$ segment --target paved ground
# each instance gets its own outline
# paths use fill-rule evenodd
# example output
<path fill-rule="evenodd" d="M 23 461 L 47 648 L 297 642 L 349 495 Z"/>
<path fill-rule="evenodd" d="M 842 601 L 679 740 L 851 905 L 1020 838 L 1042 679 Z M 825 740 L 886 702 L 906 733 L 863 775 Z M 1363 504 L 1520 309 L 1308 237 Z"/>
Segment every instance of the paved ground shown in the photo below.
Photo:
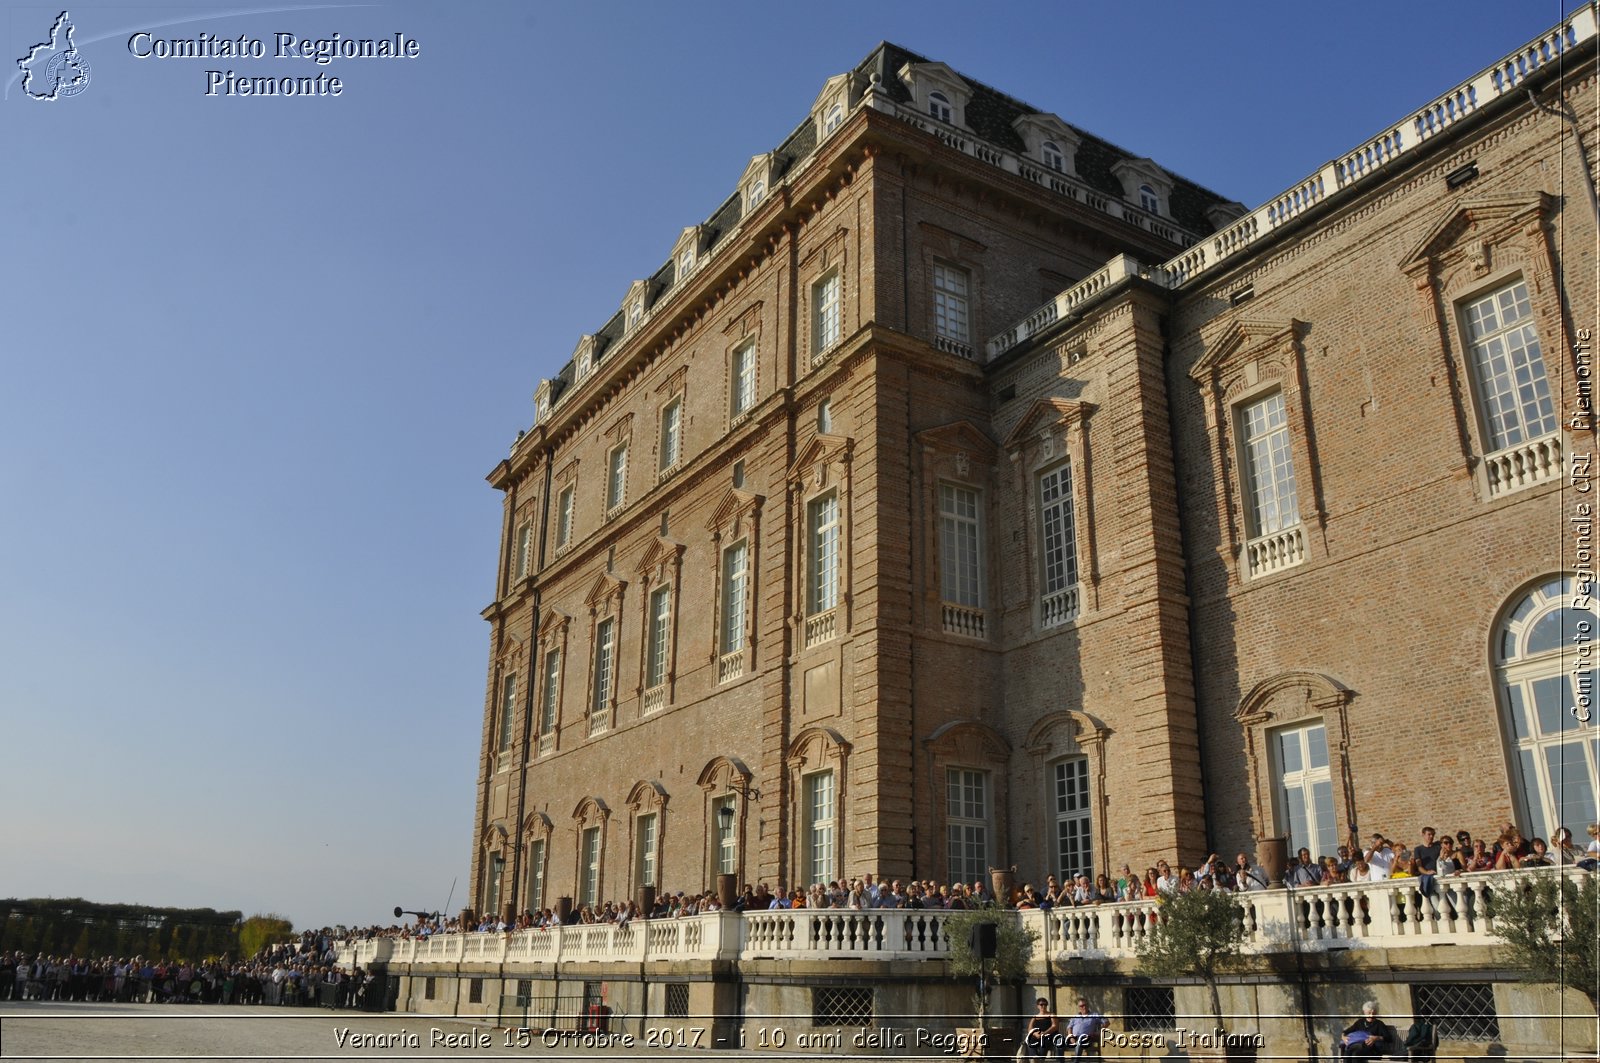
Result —
<path fill-rule="evenodd" d="M 792 1052 L 659 1048 L 636 1038 L 597 1047 L 549 1042 L 540 1032 L 509 1031 L 450 1018 L 415 1015 L 381 1015 L 317 1009 L 242 1008 L 196 1005 L 119 1005 L 0 1002 L 0 1060 L 173 1060 L 244 1061 L 293 1059 L 412 1058 L 467 1060 L 516 1057 L 549 1060 L 654 1059 L 692 1063 L 703 1061 L 782 1063 L 797 1058 Z M 897 1057 L 948 1060 L 959 1054 L 908 1045 L 883 1053 Z M 819 1045 L 797 1057 L 809 1060 L 851 1058 Z"/>

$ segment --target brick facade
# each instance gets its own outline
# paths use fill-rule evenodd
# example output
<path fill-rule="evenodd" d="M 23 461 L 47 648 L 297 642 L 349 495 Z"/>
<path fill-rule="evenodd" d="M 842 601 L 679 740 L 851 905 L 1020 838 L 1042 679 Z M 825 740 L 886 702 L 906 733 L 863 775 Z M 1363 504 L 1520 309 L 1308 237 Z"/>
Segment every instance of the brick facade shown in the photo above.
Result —
<path fill-rule="evenodd" d="M 1552 391 L 1566 409 L 1588 364 L 1570 353 L 1578 329 L 1593 327 L 1595 271 L 1595 218 L 1568 124 L 1513 93 L 1205 269 L 1179 272 L 1158 264 L 1223 240 L 1179 225 L 1167 211 L 1232 220 L 1237 206 L 1187 185 L 1152 215 L 1111 203 L 1093 185 L 1099 141 L 1079 147 L 1076 184 L 908 114 L 862 73 L 888 46 L 839 84 L 852 103 L 839 129 L 797 132 L 764 200 L 718 230 L 688 275 L 638 287 L 649 312 L 585 340 L 561 378 L 541 386 L 539 419 L 488 479 L 506 498 L 479 771 L 472 907 L 585 895 L 588 830 L 599 830 L 597 897 L 620 900 L 639 887 L 641 817 L 654 817 L 656 885 L 699 891 L 719 870 L 719 807 L 730 804 L 738 880 L 804 884 L 813 873 L 946 879 L 951 868 L 948 773 L 975 772 L 984 782 L 981 862 L 1038 877 L 1056 869 L 1069 826 L 1095 871 L 1252 846 L 1287 829 L 1269 742 L 1284 726 L 1325 722 L 1335 820 L 1405 834 L 1425 820 L 1479 831 L 1525 816 L 1496 690 L 1492 632 L 1521 590 L 1575 565 L 1561 532 L 1572 489 L 1560 474 L 1521 490 L 1493 493 L 1460 310 L 1469 297 L 1525 281 Z M 1253 576 L 1240 410 L 1280 395 L 1297 489 L 1297 563 Z M 976 502 L 978 605 L 951 601 L 941 488 Z M 1075 310 L 997 352 L 984 345 L 1064 290 L 1085 291 L 1108 260 L 1140 264 L 1085 295 Z M 1595 127 L 1592 63 L 1561 80 L 1549 65 L 1526 80 L 1548 103 L 1565 99 L 1586 131 Z M 1075 581 L 1064 592 L 1044 509 L 1043 477 L 1067 485 Z M 820 773 L 831 773 L 831 848 L 809 817 Z M 1058 816 L 1057 772 L 1088 793 L 1087 817 Z M 740 410 L 735 352 L 754 344 L 754 404 Z M 837 529 L 837 583 L 820 578 L 817 539 Z M 1564 455 L 1593 452 L 1592 427 L 1562 425 Z M 541 730 L 550 655 L 556 658 L 555 729 Z M 742 557 L 743 605 L 729 589 Z M 964 303 L 935 293 L 964 283 Z M 1476 179 L 1446 184 L 1471 161 Z"/>

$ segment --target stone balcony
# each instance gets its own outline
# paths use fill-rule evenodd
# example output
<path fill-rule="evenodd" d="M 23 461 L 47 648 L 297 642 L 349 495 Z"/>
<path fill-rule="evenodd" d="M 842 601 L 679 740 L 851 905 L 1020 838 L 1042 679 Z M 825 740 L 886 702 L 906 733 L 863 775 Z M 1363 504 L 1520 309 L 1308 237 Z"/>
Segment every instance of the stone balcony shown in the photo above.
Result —
<path fill-rule="evenodd" d="M 339 963 L 365 967 L 375 963 L 425 968 L 481 963 L 530 972 L 556 965 L 715 961 L 745 963 L 769 960 L 840 961 L 921 961 L 946 959 L 950 947 L 943 925 L 950 912 L 917 909 L 797 909 L 741 913 L 721 912 L 683 918 L 569 926 L 507 933 L 465 933 L 404 940 L 385 938 L 343 945 Z M 1460 945 L 1492 945 L 1496 940 L 1489 902 L 1491 890 L 1511 888 L 1534 872 L 1486 872 L 1438 880 L 1439 895 L 1430 901 L 1417 893 L 1414 879 L 1238 894 L 1243 910 L 1244 952 L 1250 955 Z M 1129 960 L 1161 916 L 1156 901 L 1141 901 L 1012 913 L 1042 946 L 1034 958 Z M 1577 878 L 1588 873 L 1570 869 L 1558 873 Z"/>

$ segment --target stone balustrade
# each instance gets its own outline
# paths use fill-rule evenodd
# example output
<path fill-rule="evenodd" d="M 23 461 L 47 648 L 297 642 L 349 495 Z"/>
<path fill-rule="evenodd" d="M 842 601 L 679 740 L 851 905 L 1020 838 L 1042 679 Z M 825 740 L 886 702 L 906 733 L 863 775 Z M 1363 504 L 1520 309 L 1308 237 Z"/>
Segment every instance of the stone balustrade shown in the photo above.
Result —
<path fill-rule="evenodd" d="M 1565 471 L 1560 433 L 1555 433 L 1489 454 L 1485 458 L 1490 496 L 1495 497 L 1561 477 Z"/>
<path fill-rule="evenodd" d="M 1304 525 L 1296 524 L 1287 528 L 1251 539 L 1245 545 L 1249 577 L 1254 578 L 1302 564 L 1306 557 L 1306 543 Z"/>
<path fill-rule="evenodd" d="M 942 927 L 950 912 L 918 909 L 791 909 L 745 913 L 723 912 L 674 919 L 636 920 L 626 924 L 585 924 L 504 934 L 453 934 L 406 940 L 385 938 L 345 945 L 339 955 L 341 965 L 530 965 L 711 960 L 934 960 L 948 957 L 950 943 Z M 1489 945 L 1495 941 L 1490 897 L 1495 891 L 1518 888 L 1534 875 L 1584 876 L 1590 873 L 1570 868 L 1557 871 L 1488 872 L 1438 879 L 1436 896 L 1422 897 L 1415 878 L 1239 894 L 1245 931 L 1243 950 L 1250 954 L 1437 945 Z M 1042 949 L 1035 957 L 1129 959 L 1161 917 L 1161 903 L 1146 899 L 1101 905 L 1013 912 Z"/>

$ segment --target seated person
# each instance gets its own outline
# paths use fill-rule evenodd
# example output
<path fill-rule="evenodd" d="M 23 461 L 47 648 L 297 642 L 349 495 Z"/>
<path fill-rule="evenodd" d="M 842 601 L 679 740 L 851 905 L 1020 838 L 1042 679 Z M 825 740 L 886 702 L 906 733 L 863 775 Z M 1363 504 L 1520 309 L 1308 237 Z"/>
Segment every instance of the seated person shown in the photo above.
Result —
<path fill-rule="evenodd" d="M 1369 1000 L 1362 1005 L 1362 1016 L 1346 1028 L 1339 1043 L 1339 1053 L 1345 1056 L 1368 1057 L 1382 1056 L 1388 1049 L 1388 1027 L 1376 1016 L 1377 1006 L 1375 1001 Z"/>

